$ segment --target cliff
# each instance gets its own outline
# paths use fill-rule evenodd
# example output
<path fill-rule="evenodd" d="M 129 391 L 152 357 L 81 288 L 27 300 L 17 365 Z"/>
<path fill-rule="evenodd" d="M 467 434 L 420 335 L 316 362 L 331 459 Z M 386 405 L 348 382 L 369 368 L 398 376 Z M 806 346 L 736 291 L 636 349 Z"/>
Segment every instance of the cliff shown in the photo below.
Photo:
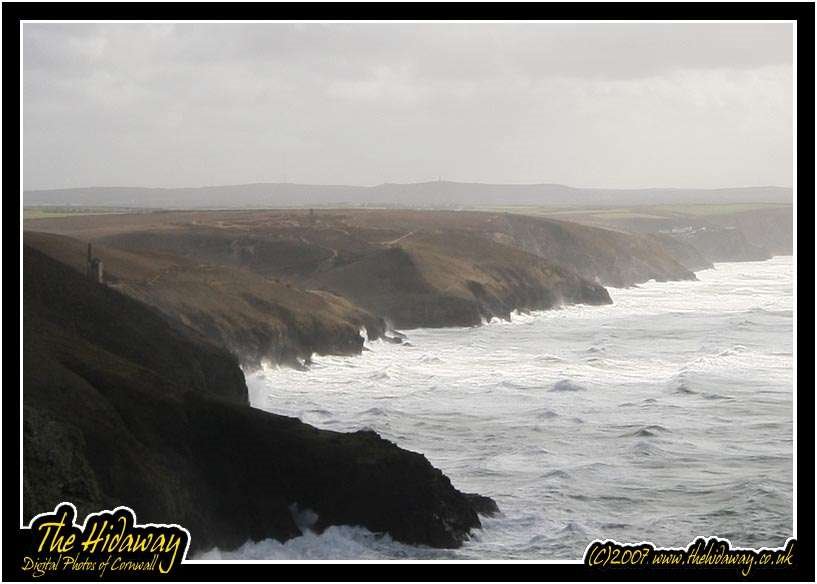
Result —
<path fill-rule="evenodd" d="M 694 275 L 669 254 L 662 244 L 653 238 L 547 219 L 502 213 L 390 210 L 261 211 L 165 212 L 27 221 L 26 227 L 93 241 L 107 253 L 130 254 L 143 258 L 163 258 L 196 273 L 196 280 L 237 282 L 223 285 L 226 297 L 215 306 L 206 306 L 205 296 L 185 291 L 185 301 L 172 298 L 182 279 L 178 272 L 162 272 L 161 278 L 135 278 L 128 269 L 119 269 L 122 290 L 159 308 L 242 355 L 279 357 L 267 342 L 247 342 L 242 339 L 256 337 L 253 322 L 263 322 L 282 307 L 291 313 L 318 296 L 353 327 L 369 329 L 370 338 L 382 334 L 375 322 L 378 318 L 400 327 L 469 326 L 492 317 L 507 317 L 514 310 L 544 309 L 568 303 L 598 304 L 610 302 L 603 285 L 628 286 L 649 280 L 693 279 Z M 302 357 L 325 335 L 300 334 L 315 327 L 298 326 L 281 336 L 264 335 L 282 345 L 299 335 L 310 342 L 297 341 L 304 349 L 287 351 Z M 243 303 L 253 303 L 255 314 L 232 300 L 250 286 L 256 291 Z M 340 340 L 320 351 L 349 353 Z M 243 324 L 229 316 L 251 312 Z M 285 287 L 294 301 L 283 301 Z M 219 313 L 218 306 L 229 307 L 229 312 Z M 192 303 L 201 309 L 194 315 Z M 330 322 L 321 316 L 318 323 Z"/>
<path fill-rule="evenodd" d="M 749 245 L 762 249 L 767 256 L 780 255 L 791 255 L 793 251 L 793 227 L 794 215 L 792 205 L 786 206 L 767 206 L 742 210 L 738 209 L 734 212 L 712 215 L 707 219 L 711 224 L 740 232 Z"/>
<path fill-rule="evenodd" d="M 133 507 L 142 522 L 179 522 L 191 531 L 193 549 L 234 548 L 251 539 L 275 538 L 282 541 L 301 533 L 292 516 L 292 505 L 318 513 L 317 531 L 334 524 L 355 524 L 392 535 L 397 541 L 440 547 L 457 547 L 480 522 L 476 512 L 494 509 L 490 501 L 457 491 L 446 477 L 419 454 L 406 451 L 368 431 L 346 434 L 320 430 L 292 419 L 249 408 L 243 376 L 234 357 L 200 337 L 197 332 L 170 324 L 159 312 L 108 287 L 87 280 L 71 268 L 26 245 L 23 250 L 23 418 L 24 520 L 66 499 L 75 503 L 81 514 L 122 504 Z"/>
<path fill-rule="evenodd" d="M 791 204 L 777 203 L 743 203 L 729 204 L 708 204 L 576 209 L 551 213 L 551 217 L 568 220 L 590 226 L 655 237 L 671 256 L 691 270 L 705 269 L 715 262 L 761 261 L 776 255 L 791 255 L 793 248 L 793 208 Z"/>
<path fill-rule="evenodd" d="M 694 273 L 683 265 L 657 240 L 638 234 L 627 233 L 562 221 L 518 215 L 505 214 L 492 222 L 490 227 L 494 237 L 575 271 L 579 275 L 606 285 L 616 287 L 627 287 L 651 280 L 662 281 L 695 280 Z"/>
<path fill-rule="evenodd" d="M 383 321 L 335 295 L 302 289 L 288 283 L 265 278 L 253 272 L 226 265 L 204 264 L 177 254 L 151 251 L 133 252 L 96 244 L 93 253 L 104 261 L 105 280 L 110 287 L 152 306 L 177 324 L 196 331 L 217 345 L 226 348 L 238 357 L 244 367 L 255 368 L 265 361 L 297 365 L 307 360 L 314 354 L 356 355 L 362 351 L 364 339 L 360 330 L 365 330 L 368 338 L 379 338 L 386 329 Z M 85 259 L 85 244 L 77 239 L 51 234 L 26 232 L 24 238 L 26 243 L 82 273 Z"/>
<path fill-rule="evenodd" d="M 690 242 L 683 238 L 663 233 L 656 233 L 648 236 L 655 238 L 671 256 L 687 269 L 696 272 L 700 270 L 709 269 L 713 267 L 713 261 L 699 249 Z"/>
<path fill-rule="evenodd" d="M 509 319 L 513 310 L 549 309 L 564 304 L 610 304 L 611 300 L 605 288 L 531 254 L 465 233 L 449 232 L 445 234 L 415 234 L 385 248 L 365 255 L 347 264 L 312 274 L 306 281 L 311 286 L 324 288 L 345 296 L 371 312 L 382 315 L 397 328 L 472 326 L 494 317 Z"/>
<path fill-rule="evenodd" d="M 703 226 L 673 233 L 669 236 L 677 241 L 692 247 L 711 263 L 723 262 L 762 261 L 770 258 L 771 254 L 766 248 L 750 243 L 744 232 L 734 227 Z"/>

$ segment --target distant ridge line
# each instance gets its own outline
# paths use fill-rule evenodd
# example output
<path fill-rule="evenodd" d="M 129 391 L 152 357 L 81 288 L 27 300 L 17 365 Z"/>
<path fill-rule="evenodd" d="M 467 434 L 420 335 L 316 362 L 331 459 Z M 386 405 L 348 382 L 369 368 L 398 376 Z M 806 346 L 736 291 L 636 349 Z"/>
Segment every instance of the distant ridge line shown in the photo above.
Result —
<path fill-rule="evenodd" d="M 223 208 L 325 205 L 329 204 L 451 207 L 500 205 L 628 205 L 711 203 L 716 204 L 739 203 L 792 203 L 794 190 L 790 187 L 768 186 L 726 187 L 709 189 L 695 188 L 661 187 L 640 189 L 584 188 L 552 183 L 506 184 L 435 181 L 413 183 L 385 183 L 373 186 L 329 185 L 271 182 L 213 186 L 183 187 L 151 187 L 97 186 L 60 189 L 26 190 L 23 195 L 24 205 L 79 205 L 145 207 Z"/>

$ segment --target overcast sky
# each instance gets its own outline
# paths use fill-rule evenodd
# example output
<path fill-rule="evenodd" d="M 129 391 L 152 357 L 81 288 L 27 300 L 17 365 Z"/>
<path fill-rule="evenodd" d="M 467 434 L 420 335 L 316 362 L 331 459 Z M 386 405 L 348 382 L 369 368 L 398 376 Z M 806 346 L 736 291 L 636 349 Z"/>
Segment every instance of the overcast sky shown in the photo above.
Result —
<path fill-rule="evenodd" d="M 285 181 L 306 183 L 371 185 L 386 182 L 414 182 L 437 179 L 505 183 L 557 182 L 569 185 L 626 188 L 657 186 L 700 187 L 792 184 L 792 30 L 789 24 L 296 24 L 24 24 L 24 184 L 27 189 L 103 185 L 140 186 L 188 186 Z"/>

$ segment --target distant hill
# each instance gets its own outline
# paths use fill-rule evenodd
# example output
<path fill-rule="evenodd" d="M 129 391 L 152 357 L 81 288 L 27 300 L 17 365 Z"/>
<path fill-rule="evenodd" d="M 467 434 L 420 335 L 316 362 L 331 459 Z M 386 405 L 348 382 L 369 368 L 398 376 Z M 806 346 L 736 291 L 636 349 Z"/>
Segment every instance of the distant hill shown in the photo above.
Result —
<path fill-rule="evenodd" d="M 635 205 L 717 203 L 792 203 L 792 188 L 769 186 L 714 189 L 686 189 L 664 188 L 623 190 L 619 189 L 578 188 L 555 184 L 491 184 L 438 181 L 406 184 L 384 184 L 370 187 L 335 185 L 311 185 L 288 183 L 269 183 L 181 188 L 96 187 L 48 190 L 28 190 L 24 192 L 24 205 L 75 205 L 158 208 L 224 208 L 351 205 L 448 208 L 483 206 L 544 205 Z"/>

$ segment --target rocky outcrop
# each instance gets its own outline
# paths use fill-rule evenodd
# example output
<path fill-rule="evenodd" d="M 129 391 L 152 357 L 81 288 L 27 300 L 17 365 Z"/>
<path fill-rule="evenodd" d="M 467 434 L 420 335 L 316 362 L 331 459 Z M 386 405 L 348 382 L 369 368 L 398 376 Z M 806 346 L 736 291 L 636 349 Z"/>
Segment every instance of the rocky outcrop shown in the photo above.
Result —
<path fill-rule="evenodd" d="M 477 513 L 490 510 L 490 504 L 460 492 L 420 454 L 406 451 L 370 432 L 346 434 L 320 430 L 296 420 L 249 408 L 244 380 L 235 358 L 191 330 L 172 325 L 161 313 L 107 286 L 91 282 L 71 268 L 25 245 L 23 257 L 23 413 L 24 520 L 65 500 L 75 502 L 81 514 L 122 504 L 131 506 L 143 522 L 178 522 L 191 530 L 194 551 L 216 546 L 230 550 L 251 539 L 275 538 L 282 541 L 302 533 L 292 514 L 295 507 L 317 512 L 316 531 L 336 524 L 356 524 L 411 544 L 457 547 L 480 522 Z"/>

